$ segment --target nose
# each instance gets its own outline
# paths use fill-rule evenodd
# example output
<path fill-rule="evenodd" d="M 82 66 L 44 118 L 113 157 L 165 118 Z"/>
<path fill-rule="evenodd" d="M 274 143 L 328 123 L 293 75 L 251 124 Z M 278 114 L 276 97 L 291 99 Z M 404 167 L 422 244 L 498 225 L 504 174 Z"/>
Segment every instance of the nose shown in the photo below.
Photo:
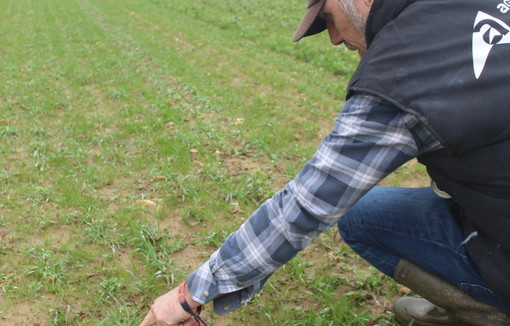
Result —
<path fill-rule="evenodd" d="M 334 24 L 333 22 L 328 21 L 327 24 L 327 29 L 329 34 L 330 40 L 333 45 L 339 45 L 343 43 L 344 41 Z"/>

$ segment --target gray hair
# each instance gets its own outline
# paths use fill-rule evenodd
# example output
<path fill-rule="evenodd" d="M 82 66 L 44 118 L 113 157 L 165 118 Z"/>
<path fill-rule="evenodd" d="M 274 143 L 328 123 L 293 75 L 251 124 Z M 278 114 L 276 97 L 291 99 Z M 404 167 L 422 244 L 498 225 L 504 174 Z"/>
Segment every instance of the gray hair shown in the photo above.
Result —
<path fill-rule="evenodd" d="M 355 29 L 364 33 L 365 29 L 366 22 L 366 18 L 361 15 L 358 9 L 355 4 L 355 2 L 360 0 L 336 0 L 344 12 L 348 20 L 351 22 Z"/>

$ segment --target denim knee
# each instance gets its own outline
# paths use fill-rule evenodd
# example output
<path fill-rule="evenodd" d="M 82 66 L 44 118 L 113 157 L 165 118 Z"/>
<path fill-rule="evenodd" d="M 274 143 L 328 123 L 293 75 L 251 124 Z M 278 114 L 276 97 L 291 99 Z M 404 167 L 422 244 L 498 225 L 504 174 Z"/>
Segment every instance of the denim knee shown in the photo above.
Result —
<path fill-rule="evenodd" d="M 353 223 L 356 219 L 357 214 L 351 210 L 349 212 L 339 219 L 338 224 L 337 222 L 339 232 L 344 242 L 351 247 L 355 243 L 360 241 L 362 239 L 356 239 L 365 232 L 360 232 L 360 227 L 359 223 Z"/>

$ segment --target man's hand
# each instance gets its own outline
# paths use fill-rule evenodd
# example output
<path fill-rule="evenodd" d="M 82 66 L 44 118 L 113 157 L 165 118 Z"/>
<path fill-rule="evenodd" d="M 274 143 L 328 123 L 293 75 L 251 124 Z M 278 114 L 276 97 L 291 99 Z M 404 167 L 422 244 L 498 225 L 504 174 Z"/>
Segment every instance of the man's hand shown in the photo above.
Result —
<path fill-rule="evenodd" d="M 146 316 L 140 325 L 141 326 L 150 326 L 154 325 L 161 326 L 195 326 L 199 324 L 194 320 L 192 315 L 183 310 L 178 299 L 178 288 L 176 288 L 157 298 L 152 306 L 150 311 Z M 186 285 L 184 293 L 188 303 L 193 310 L 200 304 L 193 301 L 190 293 Z"/>

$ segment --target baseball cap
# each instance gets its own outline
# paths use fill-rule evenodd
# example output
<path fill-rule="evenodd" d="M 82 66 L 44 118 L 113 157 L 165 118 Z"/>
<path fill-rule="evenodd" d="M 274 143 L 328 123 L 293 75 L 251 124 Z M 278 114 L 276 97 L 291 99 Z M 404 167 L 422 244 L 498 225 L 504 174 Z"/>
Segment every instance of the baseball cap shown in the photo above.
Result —
<path fill-rule="evenodd" d="M 308 0 L 308 7 L 307 11 L 301 21 L 292 39 L 293 42 L 299 41 L 301 38 L 319 33 L 323 31 L 327 28 L 326 21 L 318 17 L 318 13 L 319 14 L 326 0 Z"/>

